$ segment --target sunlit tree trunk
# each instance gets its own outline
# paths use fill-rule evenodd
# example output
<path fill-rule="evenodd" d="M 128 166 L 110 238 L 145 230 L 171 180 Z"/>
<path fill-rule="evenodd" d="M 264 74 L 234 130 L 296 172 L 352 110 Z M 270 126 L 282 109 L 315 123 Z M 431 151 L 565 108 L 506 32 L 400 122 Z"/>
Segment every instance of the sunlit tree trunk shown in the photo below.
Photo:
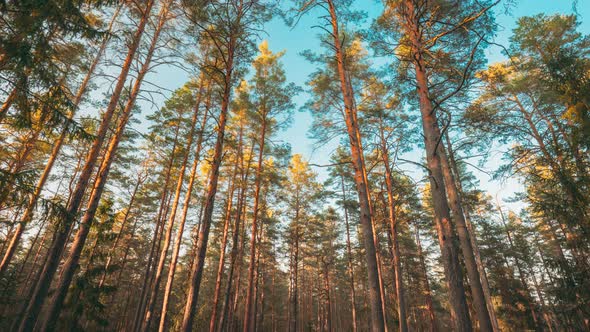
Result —
<path fill-rule="evenodd" d="M 463 277 L 459 260 L 459 254 L 454 242 L 455 236 L 451 223 L 450 214 L 441 162 L 441 157 L 438 152 L 438 146 L 441 140 L 441 136 L 435 112 L 429 95 L 428 76 L 426 70 L 421 39 L 421 32 L 413 0 L 404 0 L 403 13 L 405 18 L 404 27 L 411 42 L 412 61 L 414 66 L 416 85 L 420 106 L 427 163 L 429 172 L 430 188 L 434 212 L 434 216 L 446 279 L 449 290 L 451 318 L 452 318 L 455 331 L 471 331 L 472 327 L 463 284 Z"/>
<path fill-rule="evenodd" d="M 342 95 L 344 103 L 345 119 L 350 143 L 352 164 L 355 172 L 354 178 L 358 193 L 360 210 L 360 222 L 362 229 L 367 266 L 370 302 L 371 308 L 371 330 L 375 332 L 385 330 L 385 323 L 384 314 L 382 308 L 382 301 L 380 289 L 378 265 L 374 238 L 368 184 L 366 181 L 366 172 L 361 141 L 360 133 L 356 116 L 356 111 L 353 93 L 345 67 L 345 62 L 343 53 L 341 47 L 339 24 L 334 5 L 333 0 L 327 0 L 328 7 L 331 20 L 333 43 L 337 65 Z"/>
<path fill-rule="evenodd" d="M 225 73 L 220 113 L 218 118 L 217 135 L 211 165 L 210 174 L 205 197 L 205 204 L 202 222 L 198 235 L 195 252 L 196 254 L 191 267 L 191 274 L 186 303 L 181 326 L 181 332 L 192 331 L 195 311 L 199 293 L 208 241 L 219 177 L 219 170 L 223 156 L 224 138 L 232 87 L 233 67 L 237 35 L 231 34 L 228 46 L 228 53 L 225 62 Z"/>
<path fill-rule="evenodd" d="M 75 189 L 69 202 L 65 212 L 65 217 L 61 224 L 60 229 L 50 250 L 50 254 L 41 274 L 41 277 L 37 284 L 19 325 L 18 331 L 31 331 L 34 327 L 36 321 L 49 290 L 50 284 L 57 269 L 62 252 L 70 230 L 82 201 L 83 197 L 88 185 L 89 180 L 95 165 L 108 129 L 117 106 L 133 60 L 137 51 L 138 47 L 153 6 L 155 0 L 149 0 L 146 4 L 140 21 L 129 46 L 128 51 L 115 87 L 113 90 L 110 101 L 105 111 L 91 148 L 87 155 L 86 161 L 80 175 Z"/>

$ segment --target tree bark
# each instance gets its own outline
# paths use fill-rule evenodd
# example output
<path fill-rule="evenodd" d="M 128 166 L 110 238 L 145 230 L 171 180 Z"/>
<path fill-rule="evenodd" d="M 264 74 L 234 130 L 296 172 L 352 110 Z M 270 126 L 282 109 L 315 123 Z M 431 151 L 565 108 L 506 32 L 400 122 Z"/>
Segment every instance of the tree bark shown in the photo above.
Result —
<path fill-rule="evenodd" d="M 455 331 L 471 331 L 472 327 L 463 284 L 463 277 L 459 260 L 459 254 L 454 242 L 455 236 L 452 226 L 441 165 L 441 157 L 438 152 L 438 146 L 441 140 L 440 130 L 432 104 L 429 96 L 428 77 L 426 70 L 421 40 L 422 36 L 416 15 L 416 11 L 412 0 L 404 0 L 404 8 L 406 31 L 411 43 L 412 59 L 415 71 L 415 77 L 419 99 L 427 161 L 434 214 L 435 225 L 437 229 L 438 237 L 447 284 L 449 288 L 451 316 Z"/>
<path fill-rule="evenodd" d="M 379 281 L 378 264 L 376 256 L 375 240 L 373 232 L 373 228 L 368 185 L 366 181 L 366 171 L 360 134 L 356 117 L 356 109 L 354 103 L 354 96 L 345 67 L 344 56 L 341 47 L 341 43 L 339 29 L 339 25 L 334 4 L 332 0 L 326 0 L 328 5 L 332 28 L 333 42 L 337 64 L 339 79 L 344 102 L 345 117 L 350 144 L 352 161 L 353 167 L 355 172 L 354 176 L 359 198 L 360 212 L 360 222 L 362 229 L 367 265 L 370 303 L 371 307 L 371 331 L 376 332 L 385 331 L 385 323 Z"/>
<path fill-rule="evenodd" d="M 84 167 L 81 172 L 75 189 L 69 202 L 65 212 L 65 217 L 59 230 L 53 245 L 50 250 L 50 254 L 41 274 L 41 277 L 37 284 L 25 311 L 25 314 L 19 324 L 18 332 L 30 331 L 33 329 L 36 321 L 49 290 L 50 284 L 56 272 L 63 249 L 69 233 L 85 193 L 90 177 L 95 165 L 116 108 L 128 74 L 153 6 L 154 0 L 148 0 L 144 9 L 144 14 L 141 19 L 128 49 L 128 52 L 109 103 L 105 112 L 91 148 L 88 153 Z"/>

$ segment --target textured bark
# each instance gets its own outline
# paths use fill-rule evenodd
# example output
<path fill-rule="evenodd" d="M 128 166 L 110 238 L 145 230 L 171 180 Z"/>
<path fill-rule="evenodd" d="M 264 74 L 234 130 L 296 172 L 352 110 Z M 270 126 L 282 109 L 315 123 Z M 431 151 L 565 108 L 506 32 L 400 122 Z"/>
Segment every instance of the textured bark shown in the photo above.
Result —
<path fill-rule="evenodd" d="M 327 0 L 328 7 L 331 20 L 333 41 L 334 53 L 337 64 L 340 86 L 344 102 L 345 119 L 350 143 L 352 164 L 355 172 L 355 181 L 359 198 L 360 212 L 360 219 L 366 256 L 368 277 L 370 305 L 371 307 L 371 330 L 374 332 L 385 330 L 385 322 L 380 289 L 378 265 L 376 254 L 368 185 L 366 181 L 366 172 L 361 141 L 360 133 L 356 116 L 356 111 L 352 87 L 347 76 L 341 44 L 339 29 L 339 25 L 335 7 L 332 0 Z"/>
<path fill-rule="evenodd" d="M 471 331 L 472 327 L 463 284 L 463 277 L 459 260 L 459 254 L 454 242 L 455 236 L 451 223 L 450 214 L 441 163 L 441 157 L 438 152 L 438 146 L 441 140 L 441 134 L 431 100 L 429 96 L 428 77 L 423 57 L 422 38 L 421 30 L 416 16 L 416 11 L 412 0 L 404 0 L 405 31 L 411 42 L 411 49 L 420 108 L 426 153 L 427 164 L 429 172 L 430 188 L 434 213 L 435 225 L 437 230 L 445 276 L 449 290 L 451 318 L 452 318 L 455 331 Z"/>
<path fill-rule="evenodd" d="M 59 230 L 53 245 L 50 249 L 50 254 L 41 274 L 41 277 L 37 284 L 19 325 L 18 331 L 31 331 L 34 327 L 36 321 L 49 290 L 50 284 L 56 272 L 63 249 L 88 185 L 89 180 L 98 158 L 103 143 L 119 100 L 128 74 L 153 6 L 154 0 L 149 0 L 146 4 L 143 15 L 136 30 L 129 46 L 128 51 L 116 84 L 94 140 L 91 148 L 87 155 L 86 161 L 65 212 L 65 217 Z"/>

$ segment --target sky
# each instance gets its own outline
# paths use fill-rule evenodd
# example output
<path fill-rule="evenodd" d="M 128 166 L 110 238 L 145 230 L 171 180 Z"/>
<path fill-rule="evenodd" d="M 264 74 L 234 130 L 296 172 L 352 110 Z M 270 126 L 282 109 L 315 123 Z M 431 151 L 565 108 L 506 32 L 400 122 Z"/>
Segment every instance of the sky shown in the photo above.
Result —
<path fill-rule="evenodd" d="M 267 40 L 271 51 L 287 51 L 282 59 L 288 80 L 306 89 L 306 82 L 309 76 L 315 69 L 315 65 L 308 63 L 300 53 L 305 50 L 319 50 L 319 36 L 323 31 L 315 26 L 318 22 L 316 13 L 311 13 L 301 19 L 293 29 L 289 27 L 279 18 L 274 19 L 266 25 L 265 33 L 259 37 Z M 514 4 L 506 11 L 503 3 L 496 7 L 496 18 L 500 27 L 494 42 L 505 46 L 509 46 L 509 39 L 519 17 L 534 15 L 539 13 L 554 14 L 572 14 L 574 9 L 572 0 L 514 0 Z M 307 136 L 312 120 L 311 115 L 303 111 L 294 111 L 292 126 L 279 134 L 277 140 L 291 144 L 292 153 L 298 153 L 311 163 L 320 165 L 329 163 L 330 156 L 338 142 L 333 142 L 314 150 L 314 140 Z M 471 168 L 478 179 L 480 188 L 502 200 L 509 198 L 523 189 L 517 178 L 492 180 L 488 174 Z M 172 68 L 160 69 L 151 74 L 151 80 L 157 81 L 159 85 L 173 90 L 183 85 L 188 78 L 187 74 Z M 367 11 L 366 25 L 381 12 L 381 0 L 356 0 L 354 7 Z M 581 22 L 580 31 L 590 35 L 590 0 L 578 0 L 577 9 Z M 506 60 L 499 47 L 490 47 L 486 52 L 489 63 Z M 501 151 L 494 151 L 484 170 L 488 172 L 494 171 L 501 163 Z M 423 171 L 416 166 L 407 165 L 403 167 L 416 181 L 424 176 Z M 306 102 L 308 95 L 304 93 L 293 98 L 298 108 Z M 327 168 L 315 168 L 321 180 L 326 178 Z M 410 154 L 413 160 L 419 161 L 422 155 L 420 150 Z M 509 208 L 516 209 L 522 207 L 519 203 L 512 203 Z"/>

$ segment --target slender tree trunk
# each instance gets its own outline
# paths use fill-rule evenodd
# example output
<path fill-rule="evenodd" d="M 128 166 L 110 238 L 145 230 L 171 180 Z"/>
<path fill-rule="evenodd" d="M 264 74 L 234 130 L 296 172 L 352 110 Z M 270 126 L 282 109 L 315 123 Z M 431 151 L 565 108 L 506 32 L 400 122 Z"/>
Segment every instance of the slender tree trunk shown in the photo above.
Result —
<path fill-rule="evenodd" d="M 295 225 L 295 232 L 290 268 L 289 311 L 289 332 L 297 332 L 298 322 L 299 324 L 298 309 L 299 302 L 298 289 L 298 281 L 299 249 L 299 232 L 300 225 L 299 216 L 300 210 L 299 197 L 299 193 L 296 194 L 295 209 L 295 217 L 294 221 Z"/>
<path fill-rule="evenodd" d="M 494 332 L 499 332 L 500 330 L 491 296 L 489 284 L 484 265 L 482 261 L 480 252 L 477 244 L 476 235 L 472 225 L 469 210 L 465 209 L 464 211 L 465 221 L 471 245 L 479 273 L 485 299 L 492 326 Z M 448 156 L 448 160 L 452 172 L 455 176 L 455 181 L 458 191 L 459 197 L 463 194 L 463 190 L 460 172 L 457 166 L 455 155 L 453 149 L 448 133 L 446 133 L 445 137 L 447 144 Z"/>
<path fill-rule="evenodd" d="M 209 93 L 207 98 L 205 110 L 203 116 L 199 134 L 193 163 L 188 186 L 185 194 L 185 198 L 179 226 L 177 230 L 177 234 L 171 259 L 169 266 L 169 271 L 165 288 L 159 327 L 159 331 L 162 332 L 165 330 L 165 323 L 168 305 L 173 283 L 183 235 L 185 223 L 190 205 L 190 201 L 197 173 L 197 168 L 199 164 L 205 128 L 208 120 L 208 114 L 210 110 L 210 103 L 211 93 Z"/>
<path fill-rule="evenodd" d="M 112 117 L 118 104 L 125 82 L 138 47 L 153 6 L 154 0 L 148 0 L 144 9 L 144 14 L 141 19 L 131 42 L 116 85 L 114 89 L 91 148 L 88 153 L 86 161 L 78 180 L 78 182 L 66 209 L 65 213 L 65 217 L 53 245 L 50 249 L 50 254 L 27 307 L 19 325 L 18 332 L 31 331 L 34 327 L 36 321 L 49 290 L 50 284 L 55 274 L 66 241 L 72 225 L 82 201 L 85 192 L 104 140 L 110 125 Z"/>
<path fill-rule="evenodd" d="M 259 142 L 259 146 L 258 163 L 256 171 L 256 179 L 254 197 L 253 217 L 252 221 L 251 230 L 250 253 L 250 260 L 248 272 L 248 283 L 246 296 L 243 332 L 254 331 L 253 327 L 251 325 L 256 317 L 252 317 L 253 294 L 255 265 L 256 261 L 256 237 L 258 226 L 259 203 L 264 159 L 264 153 L 266 133 L 266 116 L 264 115 L 262 120 L 260 137 Z"/>
<path fill-rule="evenodd" d="M 366 255 L 371 311 L 371 330 L 374 332 L 380 332 L 385 330 L 385 322 L 379 283 L 378 264 L 376 256 L 375 240 L 373 230 L 368 184 L 366 181 L 366 172 L 360 134 L 356 117 L 356 109 L 354 103 L 354 95 L 346 73 L 344 57 L 341 47 L 341 43 L 339 29 L 339 25 L 334 4 L 332 0 L 326 0 L 329 8 L 329 12 L 331 19 L 333 42 L 338 69 L 339 79 L 344 102 L 345 117 L 350 143 L 352 162 L 355 173 L 355 181 L 359 197 L 360 213 L 360 224 L 361 224 Z"/>
<path fill-rule="evenodd" d="M 231 213 L 236 179 L 238 168 L 238 163 L 237 160 L 234 166 L 233 174 L 229 184 L 226 211 L 224 220 L 223 233 L 220 250 L 220 254 L 218 266 L 212 308 L 212 314 L 210 319 L 209 332 L 216 332 L 217 314 L 217 310 L 223 275 L 225 260 L 225 255 L 227 244 L 229 225 L 231 222 Z M 239 149 L 237 153 L 240 153 Z"/>
<path fill-rule="evenodd" d="M 228 53 L 226 63 L 223 94 L 222 99 L 221 108 L 218 121 L 217 136 L 213 156 L 207 190 L 204 212 L 195 250 L 196 254 L 191 267 L 191 275 L 186 303 L 181 328 L 182 332 L 192 331 L 195 312 L 202 276 L 209 235 L 210 226 L 212 221 L 215 198 L 217 191 L 219 176 L 219 170 L 223 155 L 224 139 L 232 86 L 234 53 L 236 45 L 236 37 L 233 33 L 229 38 Z"/>
<path fill-rule="evenodd" d="M 450 215 L 441 163 L 441 157 L 438 152 L 438 148 L 441 138 L 440 131 L 434 110 L 429 96 L 428 77 L 422 55 L 423 51 L 421 41 L 422 36 L 412 0 L 404 0 L 407 33 L 412 44 L 411 48 L 417 88 L 417 92 L 419 97 L 427 161 L 429 172 L 430 188 L 435 217 L 434 217 L 437 230 L 443 265 L 447 282 L 449 288 L 451 316 L 455 331 L 471 331 L 472 327 L 463 284 L 463 277 L 459 260 L 459 254 L 454 242 L 455 236 L 451 222 Z"/>
<path fill-rule="evenodd" d="M 163 4 L 158 17 L 158 24 L 155 30 L 144 62 L 139 72 L 124 109 L 119 121 L 116 131 L 109 144 L 101 166 L 97 174 L 97 178 L 84 215 L 73 243 L 70 253 L 63 266 L 62 276 L 59 280 L 57 285 L 53 303 L 50 305 L 48 317 L 42 326 L 42 330 L 54 331 L 62 306 L 75 273 L 83 249 L 102 195 L 111 167 L 116 155 L 117 150 L 134 107 L 136 99 L 141 89 L 141 84 L 150 67 L 152 56 L 156 48 L 160 33 L 167 20 L 168 10 L 171 0 L 166 0 Z"/>
<path fill-rule="evenodd" d="M 242 213 L 247 192 L 251 158 L 255 144 L 253 140 L 250 151 L 248 162 L 244 172 L 244 161 L 243 154 L 240 155 L 240 159 L 241 187 L 236 210 L 235 225 L 233 229 L 232 240 L 232 248 L 230 256 L 230 264 L 228 270 L 228 280 L 227 284 L 220 316 L 219 329 L 221 331 L 225 331 L 228 319 L 228 313 L 230 306 L 230 298 L 233 281 L 233 277 L 235 266 L 240 250 L 240 245 L 241 241 L 239 240 L 240 228 L 240 224 L 242 217 Z M 243 124 L 241 122 L 238 147 L 238 152 L 241 153 L 243 138 Z"/>
<path fill-rule="evenodd" d="M 396 216 L 396 211 L 393 182 L 394 182 L 389 159 L 389 151 L 385 137 L 382 123 L 380 126 L 381 152 L 385 170 L 385 176 L 387 191 L 391 238 L 395 285 L 398 308 L 399 324 L 399 331 L 404 332 L 408 332 L 405 298 L 400 255 L 398 233 L 398 224 Z"/>
<path fill-rule="evenodd" d="M 132 331 L 136 331 L 140 326 L 139 322 L 145 308 L 147 291 L 149 286 L 150 274 L 155 253 L 157 252 L 157 245 L 159 242 L 160 229 L 163 223 L 161 219 L 165 219 L 165 211 L 169 188 L 171 173 L 175 158 L 176 150 L 178 142 L 178 135 L 180 126 L 177 126 L 175 132 L 170 158 L 166 170 L 164 184 L 157 215 L 155 228 L 151 243 L 150 251 L 148 257 L 145 271 L 143 277 L 141 291 L 138 304 L 132 326 Z"/>
<path fill-rule="evenodd" d="M 347 202 L 346 192 L 344 184 L 344 177 L 341 173 L 341 185 L 343 201 L 343 208 L 345 220 L 346 236 L 346 242 L 348 262 L 348 267 L 350 278 L 350 291 L 351 305 L 352 331 L 355 332 L 357 331 L 356 304 L 356 295 L 354 274 L 353 257 L 351 244 L 350 237 L 350 231 L 348 215 Z"/>
<path fill-rule="evenodd" d="M 474 251 L 467 227 L 462 206 L 462 200 L 456 185 L 455 179 L 448 161 L 444 145 L 442 142 L 438 146 L 438 152 L 440 156 L 442 172 L 450 206 L 453 213 L 453 218 L 458 236 L 471 291 L 472 299 L 479 322 L 479 327 L 482 332 L 492 332 L 493 328 L 486 303 L 480 275 L 475 258 Z"/>

